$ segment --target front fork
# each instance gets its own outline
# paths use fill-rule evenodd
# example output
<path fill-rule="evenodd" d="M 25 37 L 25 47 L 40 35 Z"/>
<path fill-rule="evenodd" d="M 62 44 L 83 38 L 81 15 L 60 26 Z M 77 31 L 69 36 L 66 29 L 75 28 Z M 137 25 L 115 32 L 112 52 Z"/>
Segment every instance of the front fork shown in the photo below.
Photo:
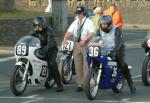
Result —
<path fill-rule="evenodd" d="M 102 64 L 100 62 L 100 65 L 98 69 L 98 73 L 96 81 L 96 85 L 100 84 L 99 83 L 102 71 Z M 91 61 L 90 68 L 92 68 L 93 67 L 93 63 Z M 95 68 L 93 68 L 93 69 L 94 69 Z"/>
<path fill-rule="evenodd" d="M 102 71 L 102 64 L 100 64 L 99 68 L 101 69 L 98 69 L 98 74 L 96 83 L 99 84 L 100 79 Z"/>
<path fill-rule="evenodd" d="M 24 72 L 23 76 L 22 81 L 25 81 L 28 70 L 29 66 L 29 61 L 28 59 L 27 63 L 22 62 L 24 61 L 19 60 L 16 64 L 17 67 L 17 65 L 23 67 L 24 68 Z"/>
<path fill-rule="evenodd" d="M 25 70 L 23 76 L 22 81 L 25 81 L 27 74 L 29 66 L 29 61 L 28 59 L 26 66 L 25 65 Z"/>

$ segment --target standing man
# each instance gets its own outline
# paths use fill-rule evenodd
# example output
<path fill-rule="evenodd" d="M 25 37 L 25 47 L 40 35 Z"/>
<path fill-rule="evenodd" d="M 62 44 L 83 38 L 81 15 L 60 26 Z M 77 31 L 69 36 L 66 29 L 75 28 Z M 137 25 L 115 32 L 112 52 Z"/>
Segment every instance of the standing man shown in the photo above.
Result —
<path fill-rule="evenodd" d="M 82 91 L 83 89 L 84 78 L 86 75 L 87 65 L 88 67 L 86 60 L 86 53 L 85 48 L 88 43 L 91 39 L 95 33 L 94 31 L 95 31 L 94 25 L 91 20 L 90 21 L 87 17 L 86 19 L 85 12 L 85 8 L 81 6 L 82 7 L 77 7 L 75 12 L 77 16 L 77 19 L 71 24 L 64 37 L 63 43 L 65 44 L 66 42 L 66 40 L 68 40 L 73 36 L 75 44 L 74 47 L 74 55 L 75 65 L 76 75 L 77 91 Z"/>

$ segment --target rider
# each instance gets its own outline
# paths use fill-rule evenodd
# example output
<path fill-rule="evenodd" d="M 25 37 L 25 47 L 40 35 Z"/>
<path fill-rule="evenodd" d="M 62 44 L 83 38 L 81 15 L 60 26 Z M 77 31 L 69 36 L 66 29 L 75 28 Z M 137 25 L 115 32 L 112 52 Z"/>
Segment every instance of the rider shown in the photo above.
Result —
<path fill-rule="evenodd" d="M 38 16 L 34 18 L 33 21 L 33 25 L 34 29 L 30 32 L 30 36 L 31 35 L 40 39 L 42 48 L 40 49 L 41 53 L 41 54 L 45 54 L 47 58 L 48 67 L 51 74 L 49 74 L 48 80 L 49 78 L 50 80 L 50 76 L 53 75 L 52 76 L 55 80 L 57 84 L 57 88 L 56 91 L 59 92 L 63 91 L 63 86 L 61 82 L 61 79 L 60 74 L 58 70 L 58 66 L 56 60 L 58 49 L 57 44 L 54 38 L 53 33 L 51 28 L 50 28 L 46 25 L 46 21 L 45 17 L 41 16 Z"/>
<path fill-rule="evenodd" d="M 108 55 L 109 56 L 113 58 L 115 57 L 116 61 L 117 61 L 118 65 L 121 69 L 123 75 L 127 81 L 128 84 L 131 92 L 133 94 L 136 92 L 136 88 L 134 87 L 130 72 L 129 71 L 127 63 L 125 61 L 125 46 L 123 38 L 121 36 L 121 30 L 116 26 L 112 24 L 112 17 L 108 15 L 103 15 L 100 20 L 100 26 L 99 30 L 98 30 L 96 35 L 92 40 L 93 43 L 91 44 L 99 45 L 100 47 L 104 46 L 108 47 L 112 49 Z"/>

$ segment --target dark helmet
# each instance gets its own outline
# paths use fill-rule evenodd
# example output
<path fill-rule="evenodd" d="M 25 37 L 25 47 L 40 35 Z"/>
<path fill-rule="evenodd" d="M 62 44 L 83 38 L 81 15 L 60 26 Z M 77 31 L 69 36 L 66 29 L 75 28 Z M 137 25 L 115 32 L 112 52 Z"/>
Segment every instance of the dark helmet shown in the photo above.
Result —
<path fill-rule="evenodd" d="M 102 30 L 102 31 L 107 32 L 109 32 L 111 28 L 112 24 L 112 17 L 109 15 L 103 15 L 100 19 L 100 26 Z M 104 27 L 101 25 L 105 24 L 108 25 Z"/>
<path fill-rule="evenodd" d="M 100 19 L 100 24 L 105 24 L 103 23 L 108 24 L 112 24 L 112 17 L 109 15 L 103 15 Z"/>
<path fill-rule="evenodd" d="M 33 26 L 36 31 L 42 31 L 46 26 L 46 20 L 44 16 L 38 16 L 34 18 L 33 21 Z"/>

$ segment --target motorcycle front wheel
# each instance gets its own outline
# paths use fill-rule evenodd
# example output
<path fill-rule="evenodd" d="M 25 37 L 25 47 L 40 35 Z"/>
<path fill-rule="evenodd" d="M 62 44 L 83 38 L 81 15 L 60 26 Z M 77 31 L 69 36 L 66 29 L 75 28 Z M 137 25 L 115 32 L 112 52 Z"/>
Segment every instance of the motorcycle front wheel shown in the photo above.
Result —
<path fill-rule="evenodd" d="M 73 73 L 71 66 L 72 68 L 71 64 L 70 66 L 71 60 L 64 59 L 66 60 L 62 60 L 60 63 L 60 72 L 63 84 L 64 83 L 65 84 L 69 84 L 72 79 Z"/>
<path fill-rule="evenodd" d="M 24 70 L 24 68 L 20 66 L 16 66 L 13 72 L 12 73 L 10 81 L 10 86 L 11 90 L 14 95 L 19 96 L 23 94 L 26 88 L 27 84 L 27 75 L 24 81 L 22 80 L 25 68 Z"/>
<path fill-rule="evenodd" d="M 142 80 L 144 85 L 146 86 L 150 85 L 150 57 L 148 56 L 146 56 L 144 62 L 143 61 L 142 72 Z"/>
<path fill-rule="evenodd" d="M 100 77 L 101 74 L 99 74 L 100 72 L 99 73 L 100 69 L 99 70 L 97 69 L 91 68 L 90 70 L 89 68 L 87 75 L 85 84 L 85 88 L 84 88 L 86 95 L 89 100 L 91 100 L 95 99 L 98 92 L 99 87 L 99 83 Z"/>

